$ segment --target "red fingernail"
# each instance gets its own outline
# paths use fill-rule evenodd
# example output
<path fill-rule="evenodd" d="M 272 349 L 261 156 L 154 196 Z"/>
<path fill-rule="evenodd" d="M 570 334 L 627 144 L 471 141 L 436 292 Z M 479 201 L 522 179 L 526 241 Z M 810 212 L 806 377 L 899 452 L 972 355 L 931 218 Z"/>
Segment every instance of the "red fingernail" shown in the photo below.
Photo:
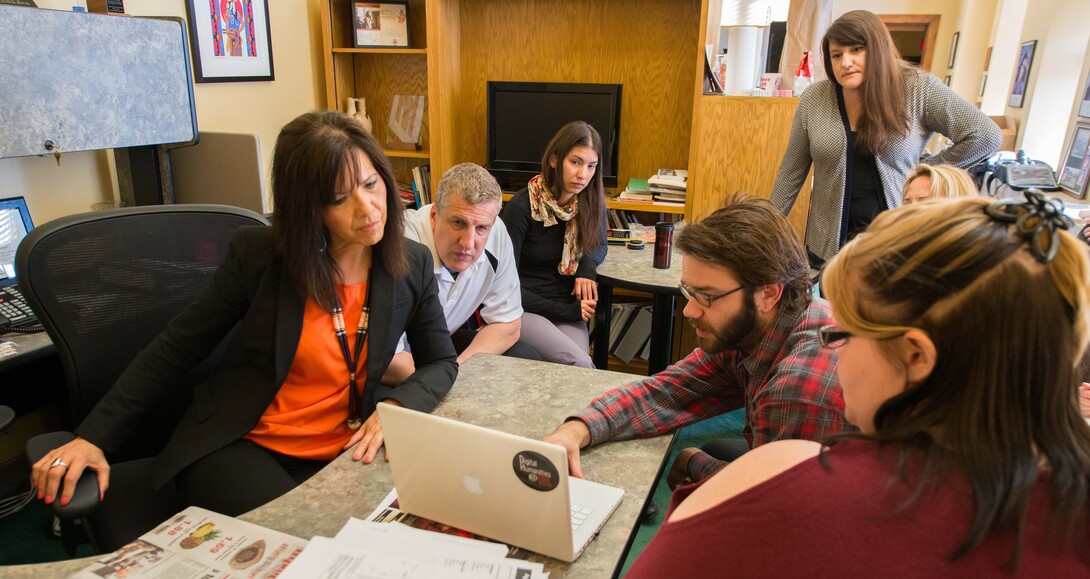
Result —
<path fill-rule="evenodd" d="M 362 457 L 358 454 L 354 454 L 356 455 L 353 455 L 353 460 L 359 461 L 361 458 Z"/>
<path fill-rule="evenodd" d="M 37 499 L 39 500 L 43 499 L 43 492 L 39 490 L 37 493 Z"/>
<path fill-rule="evenodd" d="M 70 499 L 66 497 L 62 497 L 61 501 L 61 505 L 64 506 L 65 506 L 68 504 L 69 500 Z"/>
<path fill-rule="evenodd" d="M 366 463 L 370 463 L 372 459 L 372 457 L 368 456 L 364 458 L 364 462 Z"/>
<path fill-rule="evenodd" d="M 44 501 L 46 505 L 47 504 L 52 504 L 53 500 L 53 497 L 51 496 L 47 496 Z"/>

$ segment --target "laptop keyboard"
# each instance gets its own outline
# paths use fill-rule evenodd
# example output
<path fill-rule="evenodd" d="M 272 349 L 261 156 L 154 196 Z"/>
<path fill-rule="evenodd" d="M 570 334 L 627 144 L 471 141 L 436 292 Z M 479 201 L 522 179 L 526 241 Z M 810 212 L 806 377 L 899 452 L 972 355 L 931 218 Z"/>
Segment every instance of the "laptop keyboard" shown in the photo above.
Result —
<path fill-rule="evenodd" d="M 584 522 L 590 518 L 594 511 L 592 508 L 574 504 L 571 504 L 571 510 L 572 530 L 573 534 L 582 526 Z"/>

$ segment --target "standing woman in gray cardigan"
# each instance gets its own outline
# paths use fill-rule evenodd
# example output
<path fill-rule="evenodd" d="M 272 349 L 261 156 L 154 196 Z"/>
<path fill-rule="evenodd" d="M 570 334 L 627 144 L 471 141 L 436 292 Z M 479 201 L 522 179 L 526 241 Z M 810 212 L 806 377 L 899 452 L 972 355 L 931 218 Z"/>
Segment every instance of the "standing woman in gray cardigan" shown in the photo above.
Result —
<path fill-rule="evenodd" d="M 954 144 L 937 154 L 922 161 L 928 164 L 949 164 L 965 168 L 995 152 L 1001 141 L 1000 130 L 994 122 L 929 73 L 918 70 L 902 60 L 884 24 L 871 12 L 859 10 L 846 13 L 832 24 L 821 41 L 827 79 L 815 83 L 803 93 L 793 121 L 791 135 L 771 195 L 771 202 L 786 215 L 791 210 L 810 169 L 814 165 L 814 182 L 805 240 L 812 267 L 820 267 L 881 211 L 901 205 L 900 191 L 907 174 L 918 164 L 925 144 L 935 131 L 949 137 Z"/>

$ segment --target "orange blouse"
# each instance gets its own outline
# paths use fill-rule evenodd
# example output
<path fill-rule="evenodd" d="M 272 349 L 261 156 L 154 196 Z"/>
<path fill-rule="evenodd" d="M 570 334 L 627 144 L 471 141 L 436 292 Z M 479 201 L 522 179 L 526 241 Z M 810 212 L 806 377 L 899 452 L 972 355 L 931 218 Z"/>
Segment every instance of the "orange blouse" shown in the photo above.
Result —
<path fill-rule="evenodd" d="M 349 397 L 348 390 L 348 373 L 330 314 L 308 299 L 305 308 L 301 335 L 292 364 L 285 381 L 255 427 L 245 438 L 267 449 L 298 458 L 329 461 L 334 459 L 355 432 L 347 425 Z M 367 284 L 346 285 L 338 284 L 336 290 L 342 304 L 350 354 L 354 349 L 357 327 L 366 295 Z M 359 359 L 357 382 L 362 391 L 366 381 L 366 362 L 368 346 L 366 340 Z"/>

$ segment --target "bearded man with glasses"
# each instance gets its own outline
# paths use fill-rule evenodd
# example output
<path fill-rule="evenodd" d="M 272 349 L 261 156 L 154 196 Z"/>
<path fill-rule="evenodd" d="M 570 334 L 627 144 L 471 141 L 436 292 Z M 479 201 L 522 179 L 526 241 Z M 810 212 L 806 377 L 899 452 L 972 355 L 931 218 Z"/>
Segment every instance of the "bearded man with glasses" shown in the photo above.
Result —
<path fill-rule="evenodd" d="M 806 252 L 786 219 L 765 200 L 739 197 L 701 222 L 685 227 L 675 242 L 682 255 L 681 293 L 688 300 L 683 313 L 696 332 L 699 347 L 682 360 L 655 375 L 609 391 L 566 421 L 544 440 L 567 448 L 570 473 L 581 478 L 580 449 L 603 442 L 666 434 L 687 425 L 740 408 L 746 408 L 744 441 L 712 441 L 701 449 L 689 448 L 680 452 L 669 475 L 670 485 L 702 480 L 752 447 L 782 439 L 818 440 L 853 427 L 845 419 L 833 350 L 822 346 L 819 329 L 834 323 L 828 303 L 814 296 Z"/>

